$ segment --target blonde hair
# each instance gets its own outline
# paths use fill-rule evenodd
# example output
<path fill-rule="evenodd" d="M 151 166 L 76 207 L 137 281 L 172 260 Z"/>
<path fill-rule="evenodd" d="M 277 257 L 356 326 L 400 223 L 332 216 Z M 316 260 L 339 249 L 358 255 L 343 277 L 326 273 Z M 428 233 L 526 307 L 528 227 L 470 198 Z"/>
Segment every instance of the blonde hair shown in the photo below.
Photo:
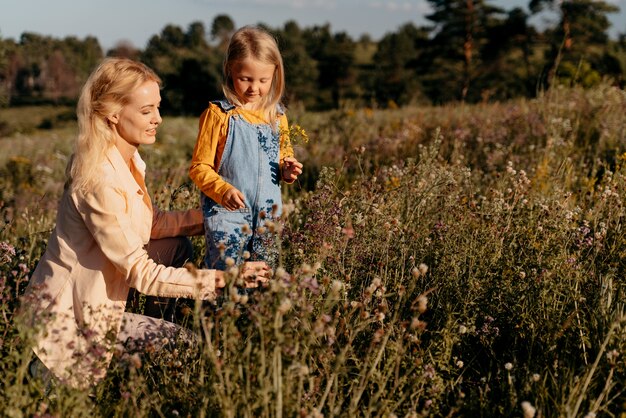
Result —
<path fill-rule="evenodd" d="M 283 62 L 277 43 L 274 37 L 266 31 L 258 27 L 250 26 L 244 26 L 235 32 L 230 40 L 223 64 L 223 71 L 224 81 L 222 88 L 225 96 L 228 100 L 236 105 L 241 106 L 242 104 L 235 91 L 231 71 L 234 64 L 250 57 L 263 63 L 275 65 L 275 69 L 269 94 L 263 98 L 262 107 L 266 117 L 274 127 L 277 119 L 277 106 L 281 101 L 285 87 L 285 82 Z"/>
<path fill-rule="evenodd" d="M 153 81 L 161 85 L 161 81 L 155 72 L 142 63 L 125 58 L 106 58 L 101 63 L 91 74 L 82 89 L 77 106 L 78 130 L 74 153 L 71 158 L 66 171 L 67 179 L 66 187 L 70 187 L 74 190 L 87 190 L 98 177 L 99 170 L 109 148 L 114 145 L 115 137 L 109 117 L 119 113 L 128 102 L 133 91 L 146 81 Z"/>

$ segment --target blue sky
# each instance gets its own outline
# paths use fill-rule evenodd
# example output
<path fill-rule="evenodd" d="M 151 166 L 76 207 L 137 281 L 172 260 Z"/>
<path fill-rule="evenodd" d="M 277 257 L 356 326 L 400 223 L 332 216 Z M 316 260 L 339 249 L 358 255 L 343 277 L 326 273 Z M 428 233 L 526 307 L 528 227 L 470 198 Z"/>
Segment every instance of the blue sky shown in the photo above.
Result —
<path fill-rule="evenodd" d="M 168 24 L 176 24 L 185 30 L 191 22 L 200 21 L 209 30 L 214 17 L 219 14 L 228 14 L 238 26 L 262 22 L 273 27 L 282 27 L 287 20 L 295 20 L 302 28 L 329 23 L 333 32 L 345 31 L 355 39 L 368 32 L 376 41 L 386 33 L 396 31 L 403 23 L 412 22 L 418 26 L 426 23 L 423 17 L 429 10 L 426 0 L 97 0 L 0 0 L 0 37 L 18 39 L 23 32 L 33 32 L 60 38 L 71 35 L 83 38 L 88 35 L 95 36 L 105 50 L 113 46 L 119 41 L 126 40 L 142 50 L 151 36 L 159 33 Z M 610 15 L 613 26 L 610 32 L 612 36 L 626 32 L 626 0 L 609 0 L 621 9 L 619 14 Z M 508 10 L 516 6 L 525 8 L 529 1 L 523 0 L 492 0 L 492 4 Z M 541 25 L 550 15 L 532 20 L 534 24 Z"/>

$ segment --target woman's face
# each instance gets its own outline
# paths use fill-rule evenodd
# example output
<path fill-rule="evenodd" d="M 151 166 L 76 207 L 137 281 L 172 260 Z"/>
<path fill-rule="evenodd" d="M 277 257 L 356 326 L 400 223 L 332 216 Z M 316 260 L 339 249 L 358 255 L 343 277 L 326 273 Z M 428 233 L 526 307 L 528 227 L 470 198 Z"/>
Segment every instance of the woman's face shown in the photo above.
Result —
<path fill-rule="evenodd" d="M 266 95 L 270 92 L 272 85 L 275 68 L 275 65 L 262 62 L 253 58 L 247 58 L 233 64 L 231 70 L 231 75 L 235 92 L 245 108 L 252 109 L 256 109 Z"/>
<path fill-rule="evenodd" d="M 129 102 L 122 109 L 117 117 L 117 122 L 114 121 L 117 131 L 120 137 L 131 145 L 136 146 L 143 144 L 151 144 L 155 142 L 157 126 L 162 122 L 159 110 L 161 100 L 159 84 L 154 81 L 146 81 L 131 93 Z"/>

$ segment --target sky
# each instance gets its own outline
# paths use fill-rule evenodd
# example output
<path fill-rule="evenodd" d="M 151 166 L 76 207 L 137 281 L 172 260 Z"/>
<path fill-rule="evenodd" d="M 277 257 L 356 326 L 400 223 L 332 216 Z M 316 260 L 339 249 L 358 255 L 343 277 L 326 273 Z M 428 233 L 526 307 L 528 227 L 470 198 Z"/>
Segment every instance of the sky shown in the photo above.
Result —
<path fill-rule="evenodd" d="M 191 22 L 202 22 L 208 32 L 216 15 L 225 14 L 231 17 L 237 27 L 249 24 L 263 23 L 276 28 L 282 27 L 286 21 L 293 20 L 302 28 L 329 24 L 332 33 L 346 32 L 355 40 L 364 34 L 369 34 L 373 40 L 378 40 L 387 33 L 396 32 L 400 26 L 410 22 L 418 26 L 428 23 L 423 17 L 430 11 L 426 0 L 0 0 L 0 37 L 18 40 L 23 32 L 32 32 L 57 38 L 75 36 L 82 39 L 89 35 L 95 36 L 106 51 L 121 41 L 129 42 L 139 49 L 144 49 L 152 35 L 159 34 L 166 25 L 173 24 L 186 30 Z M 613 25 L 608 33 L 613 37 L 626 32 L 626 0 L 607 0 L 620 8 L 620 13 L 608 15 Z M 491 0 L 491 4 L 509 10 L 516 6 L 526 9 L 529 0 Z M 531 21 L 536 27 L 548 23 L 552 18 L 549 14 Z"/>

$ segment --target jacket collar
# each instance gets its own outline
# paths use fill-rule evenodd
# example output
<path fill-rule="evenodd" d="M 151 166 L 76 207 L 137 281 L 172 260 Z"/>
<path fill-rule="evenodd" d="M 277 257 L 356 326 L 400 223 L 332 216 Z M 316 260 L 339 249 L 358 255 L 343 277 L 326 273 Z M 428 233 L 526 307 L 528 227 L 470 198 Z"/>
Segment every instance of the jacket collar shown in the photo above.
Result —
<path fill-rule="evenodd" d="M 121 179 L 125 186 L 134 188 L 137 187 L 139 193 L 143 194 L 143 189 L 142 185 L 138 184 L 125 161 L 116 146 L 111 146 L 107 151 L 106 157 L 113 168 L 117 176 Z M 141 175 L 142 181 L 145 177 L 146 164 L 141 158 L 137 150 L 132 157 L 132 163 Z"/>

